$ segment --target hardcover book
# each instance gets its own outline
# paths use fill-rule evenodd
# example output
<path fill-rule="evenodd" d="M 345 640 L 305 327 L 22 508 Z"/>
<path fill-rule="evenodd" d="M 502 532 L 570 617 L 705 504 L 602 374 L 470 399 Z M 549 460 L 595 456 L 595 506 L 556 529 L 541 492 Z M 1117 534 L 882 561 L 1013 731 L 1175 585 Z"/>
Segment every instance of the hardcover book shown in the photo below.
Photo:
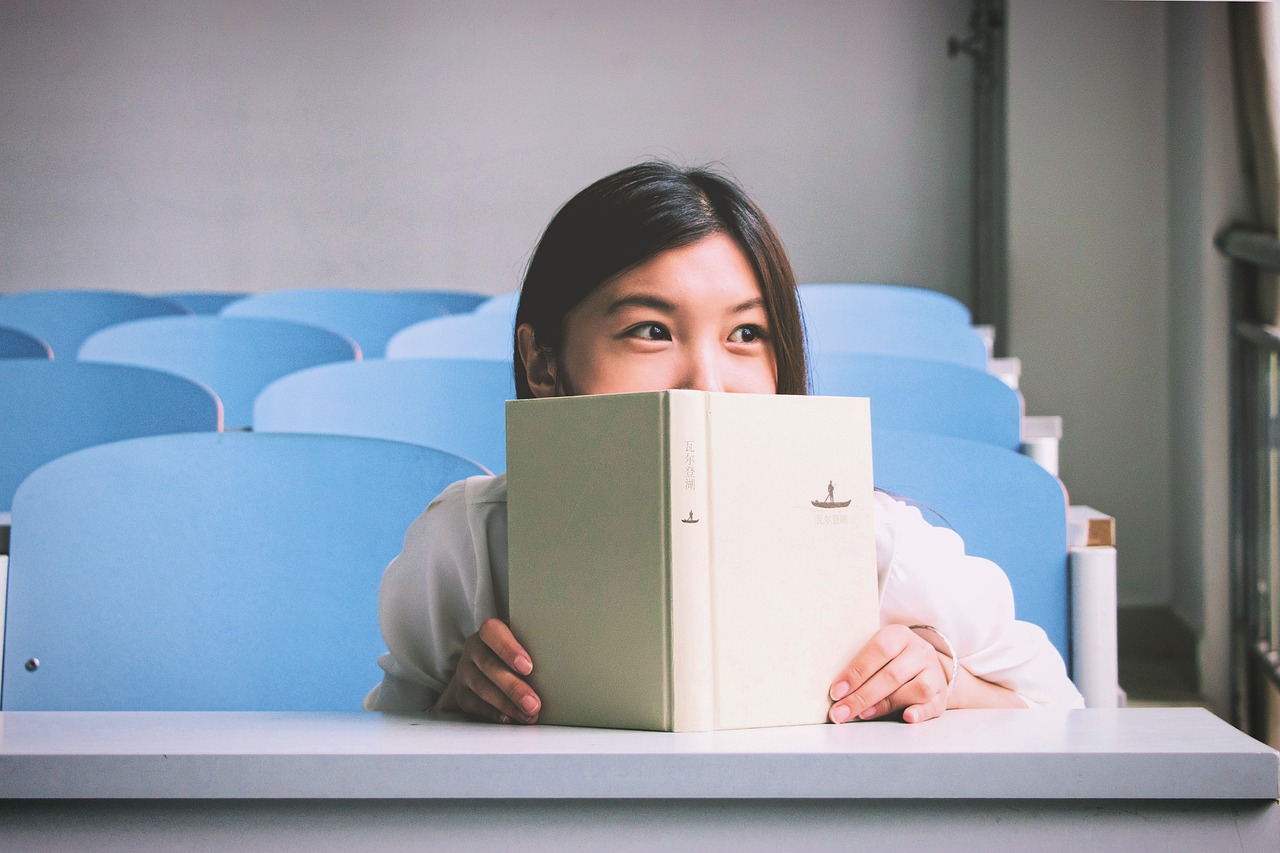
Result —
<path fill-rule="evenodd" d="M 676 390 L 514 401 L 507 403 L 510 626 L 535 663 L 530 683 L 543 700 L 540 723 L 673 731 L 701 731 L 825 722 L 831 682 L 879 627 L 873 512 L 869 404 L 866 398 L 760 395 Z"/>

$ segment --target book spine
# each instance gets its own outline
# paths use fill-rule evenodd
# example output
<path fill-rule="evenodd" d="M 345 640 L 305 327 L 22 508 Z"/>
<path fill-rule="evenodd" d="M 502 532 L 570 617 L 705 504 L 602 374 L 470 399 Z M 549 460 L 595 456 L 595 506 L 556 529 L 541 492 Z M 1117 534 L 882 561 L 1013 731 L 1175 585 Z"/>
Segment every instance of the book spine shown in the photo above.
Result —
<path fill-rule="evenodd" d="M 667 436 L 670 469 L 668 518 L 670 551 L 668 560 L 670 629 L 669 644 L 671 731 L 706 731 L 714 727 L 715 697 L 712 638 L 710 538 L 708 458 L 707 398 L 703 392 L 666 392 Z"/>

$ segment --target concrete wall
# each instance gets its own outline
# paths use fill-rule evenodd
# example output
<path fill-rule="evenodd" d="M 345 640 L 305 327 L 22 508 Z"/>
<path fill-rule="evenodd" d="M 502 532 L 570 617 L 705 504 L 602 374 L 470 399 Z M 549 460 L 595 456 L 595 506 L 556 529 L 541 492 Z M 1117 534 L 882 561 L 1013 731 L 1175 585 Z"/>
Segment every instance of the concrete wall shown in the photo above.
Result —
<path fill-rule="evenodd" d="M 195 4 L 126 0 L 43 3 L 0 2 L 0 290 L 83 286 L 158 292 L 177 289 L 263 290 L 294 286 L 441 287 L 496 292 L 514 289 L 541 228 L 570 194 L 608 172 L 653 155 L 691 164 L 717 160 L 744 182 L 780 228 L 802 280 L 865 280 L 920 284 L 964 296 L 969 273 L 970 62 L 946 57 L 946 38 L 966 31 L 969 0 L 837 0 L 784 5 L 761 0 L 644 3 L 508 0 L 479 4 L 382 0 L 364 3 L 219 2 Z"/>
<path fill-rule="evenodd" d="M 1172 609 L 1198 636 L 1201 689 L 1220 713 L 1227 711 L 1230 692 L 1230 477 L 1229 358 L 1230 328 L 1228 263 L 1212 246 L 1213 235 L 1231 221 L 1244 219 L 1245 208 L 1233 99 L 1226 10 L 1223 4 L 1173 3 L 1168 7 L 1170 204 L 1169 211 L 1171 489 L 1173 497 Z"/>
<path fill-rule="evenodd" d="M 1118 516 L 1121 605 L 1169 607 L 1197 638 L 1202 693 L 1219 713 L 1228 713 L 1230 696 L 1229 329 L 1228 266 L 1212 246 L 1213 234 L 1244 211 L 1231 86 L 1225 4 L 1216 3 L 1130 3 L 1011 0 L 1009 58 L 1010 225 L 1013 350 L 1026 360 L 1027 398 L 1033 411 L 1065 414 L 1062 471 L 1074 501 L 1091 504 Z"/>
<path fill-rule="evenodd" d="M 1065 417 L 1060 469 L 1073 502 L 1090 505 L 1117 516 L 1121 605 L 1168 605 L 1172 591 L 1172 525 L 1169 418 L 1170 406 L 1168 239 L 1168 153 L 1166 141 L 1166 7 L 1162 4 L 1043 0 L 1010 0 L 1008 50 L 1010 349 L 1022 358 L 1028 411 Z"/>

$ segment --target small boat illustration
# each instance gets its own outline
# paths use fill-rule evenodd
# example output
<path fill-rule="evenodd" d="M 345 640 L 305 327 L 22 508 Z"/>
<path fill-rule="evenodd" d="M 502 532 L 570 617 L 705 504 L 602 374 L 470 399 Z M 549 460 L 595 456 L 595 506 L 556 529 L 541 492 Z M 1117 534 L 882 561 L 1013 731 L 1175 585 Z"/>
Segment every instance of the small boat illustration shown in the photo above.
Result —
<path fill-rule="evenodd" d="M 827 487 L 826 499 L 822 500 L 811 500 L 811 504 L 815 507 L 822 508 L 844 508 L 850 506 L 851 500 L 839 501 L 835 500 L 834 491 L 834 483 L 830 480 Z"/>
<path fill-rule="evenodd" d="M 681 521 L 682 523 L 691 524 L 698 523 L 699 519 L 695 518 L 692 509 L 687 518 L 682 518 Z"/>

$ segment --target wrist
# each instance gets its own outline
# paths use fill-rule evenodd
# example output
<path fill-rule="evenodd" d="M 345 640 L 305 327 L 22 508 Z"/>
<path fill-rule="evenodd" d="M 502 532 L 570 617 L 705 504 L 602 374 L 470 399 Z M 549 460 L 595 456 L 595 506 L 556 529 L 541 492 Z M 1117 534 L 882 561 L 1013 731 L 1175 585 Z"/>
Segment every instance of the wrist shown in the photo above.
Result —
<path fill-rule="evenodd" d="M 953 694 L 961 675 L 961 668 L 956 651 L 949 638 L 934 626 L 919 624 L 908 626 L 912 631 L 932 645 L 938 655 L 940 663 L 943 667 L 946 681 L 946 707 L 952 707 Z"/>
<path fill-rule="evenodd" d="M 437 712 L 445 712 L 460 711 L 454 699 L 455 695 L 455 678 L 451 677 L 445 687 L 429 710 Z"/>

